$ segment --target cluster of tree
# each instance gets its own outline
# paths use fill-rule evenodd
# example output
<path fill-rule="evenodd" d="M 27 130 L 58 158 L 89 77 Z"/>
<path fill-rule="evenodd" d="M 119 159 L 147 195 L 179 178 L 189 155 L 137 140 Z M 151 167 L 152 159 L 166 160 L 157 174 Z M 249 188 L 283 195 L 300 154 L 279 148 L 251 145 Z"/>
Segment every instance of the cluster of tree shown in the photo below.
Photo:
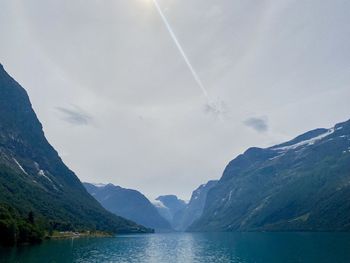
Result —
<path fill-rule="evenodd" d="M 27 243 L 34 244 L 39 243 L 43 240 L 45 232 L 43 227 L 35 220 L 33 212 L 29 212 L 26 217 L 21 216 L 16 210 L 9 206 L 5 204 L 0 204 L 0 245 L 5 246 L 12 246 L 16 244 Z"/>

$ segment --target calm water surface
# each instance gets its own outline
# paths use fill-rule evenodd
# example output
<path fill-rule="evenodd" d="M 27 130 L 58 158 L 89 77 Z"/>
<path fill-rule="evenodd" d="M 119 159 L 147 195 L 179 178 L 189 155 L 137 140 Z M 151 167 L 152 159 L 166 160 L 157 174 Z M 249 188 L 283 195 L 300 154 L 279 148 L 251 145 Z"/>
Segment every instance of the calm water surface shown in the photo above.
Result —
<path fill-rule="evenodd" d="M 191 262 L 217 263 L 224 262 L 243 263 L 247 262 L 282 263 L 294 262 L 321 263 L 350 263 L 350 234 L 346 233 L 210 233 L 200 234 L 178 233 L 165 234 L 141 235 L 120 236 L 113 238 L 92 238 L 68 240 L 48 241 L 40 245 L 0 250 L 0 263 L 27 262 L 55 262 L 59 263 L 72 262 L 116 262 L 121 263 L 138 262 L 167 263 L 178 262 L 182 263 Z"/>

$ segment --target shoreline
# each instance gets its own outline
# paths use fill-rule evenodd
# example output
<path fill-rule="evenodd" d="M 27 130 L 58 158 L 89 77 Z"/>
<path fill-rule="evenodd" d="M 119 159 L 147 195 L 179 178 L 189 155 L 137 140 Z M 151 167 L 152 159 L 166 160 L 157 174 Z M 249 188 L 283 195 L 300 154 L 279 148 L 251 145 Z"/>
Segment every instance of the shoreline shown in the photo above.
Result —
<path fill-rule="evenodd" d="M 110 233 L 104 232 L 98 232 L 100 231 L 94 232 L 77 232 L 69 231 L 65 231 L 63 232 L 56 232 L 49 236 L 47 236 L 43 239 L 48 240 L 58 240 L 63 239 L 78 238 L 91 237 L 96 238 L 109 237 L 113 237 L 114 235 Z"/>

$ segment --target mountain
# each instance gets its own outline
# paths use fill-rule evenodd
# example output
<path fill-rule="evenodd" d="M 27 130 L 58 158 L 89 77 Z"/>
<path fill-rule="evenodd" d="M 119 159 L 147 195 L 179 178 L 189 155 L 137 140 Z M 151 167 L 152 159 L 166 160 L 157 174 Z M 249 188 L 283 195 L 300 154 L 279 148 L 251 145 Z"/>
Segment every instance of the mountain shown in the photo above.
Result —
<path fill-rule="evenodd" d="M 12 213 L 24 218 L 31 213 L 48 228 L 60 230 L 98 230 L 121 233 L 140 232 L 149 232 L 150 230 L 108 212 L 93 198 L 89 195 L 77 177 L 63 162 L 55 150 L 46 139 L 41 124 L 32 108 L 29 98 L 25 90 L 13 79 L 9 76 L 1 64 L 0 69 L 0 203 L 5 212 L 3 214 L 9 217 Z M 13 212 L 6 212 L 9 208 Z"/>
<path fill-rule="evenodd" d="M 88 192 L 107 210 L 115 214 L 131 220 L 147 227 L 153 228 L 157 231 L 170 231 L 171 229 L 169 222 L 160 215 L 157 210 L 145 196 L 136 190 L 127 189 L 111 184 L 97 186 L 89 183 L 83 183 Z"/>
<path fill-rule="evenodd" d="M 178 199 L 178 197 L 174 195 L 162 195 L 164 196 L 159 196 L 153 203 L 153 204 L 156 208 L 161 216 L 165 218 L 170 223 L 172 227 L 176 226 L 176 222 L 174 222 L 177 213 L 181 213 L 186 207 L 186 202 L 180 199 Z"/>
<path fill-rule="evenodd" d="M 306 133 L 288 142 L 265 149 L 257 148 L 250 148 L 229 163 L 217 185 L 208 192 L 206 204 L 201 218 L 190 226 L 189 231 L 350 231 L 350 120 L 329 129 L 317 129 Z"/>
<path fill-rule="evenodd" d="M 206 202 L 207 194 L 212 188 L 216 185 L 218 181 L 212 180 L 207 183 L 200 186 L 193 192 L 190 200 L 186 207 L 175 214 L 173 221 L 173 225 L 176 231 L 184 231 L 195 221 L 201 217 Z"/>

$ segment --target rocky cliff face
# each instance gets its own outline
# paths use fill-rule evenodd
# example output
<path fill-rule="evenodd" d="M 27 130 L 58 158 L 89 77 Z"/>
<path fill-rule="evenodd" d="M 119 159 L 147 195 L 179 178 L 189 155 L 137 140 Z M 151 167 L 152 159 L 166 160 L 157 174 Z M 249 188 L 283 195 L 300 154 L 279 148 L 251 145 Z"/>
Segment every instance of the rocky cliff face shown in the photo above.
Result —
<path fill-rule="evenodd" d="M 190 200 L 186 207 L 175 214 L 173 222 L 174 228 L 178 231 L 185 231 L 190 225 L 201 217 L 206 201 L 207 195 L 210 189 L 212 189 L 218 182 L 214 180 L 200 186 L 193 192 Z"/>

